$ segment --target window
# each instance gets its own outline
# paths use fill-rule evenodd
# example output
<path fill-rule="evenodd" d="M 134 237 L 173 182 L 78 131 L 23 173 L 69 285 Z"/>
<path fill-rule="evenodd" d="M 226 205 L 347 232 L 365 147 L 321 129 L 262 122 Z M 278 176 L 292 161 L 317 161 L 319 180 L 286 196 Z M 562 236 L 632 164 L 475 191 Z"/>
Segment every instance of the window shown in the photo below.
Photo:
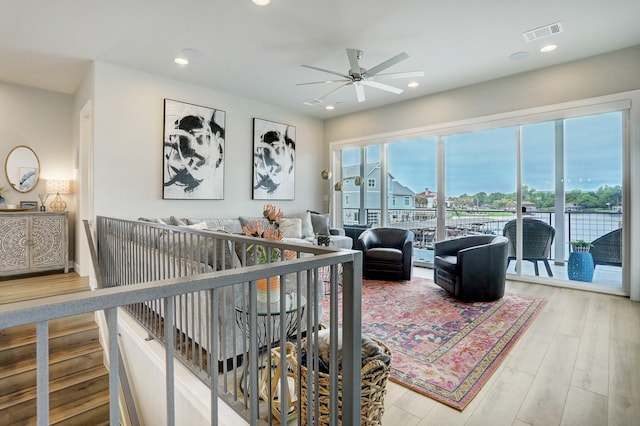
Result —
<path fill-rule="evenodd" d="M 553 281 L 573 279 L 568 273 L 570 242 L 577 240 L 593 241 L 622 227 L 623 211 L 622 189 L 623 185 L 622 157 L 629 104 L 623 101 L 597 105 L 577 111 L 555 110 L 537 115 L 528 115 L 465 125 L 456 133 L 453 127 L 444 126 L 442 134 L 341 149 L 336 151 L 357 150 L 360 175 L 367 176 L 367 184 L 349 211 L 342 212 L 345 222 L 356 213 L 374 226 L 406 227 L 415 233 L 414 258 L 418 264 L 433 262 L 433 242 L 458 235 L 481 234 L 502 235 L 505 224 L 513 219 L 523 218 L 543 221 L 555 228 L 555 238 L 546 259 L 554 266 L 553 274 L 548 276 L 545 267 L 536 272 L 533 263 L 523 261 L 518 269 L 515 262 L 510 262 L 508 272 L 519 276 L 534 275 Z M 622 287 L 622 268 L 618 265 L 598 264 L 592 283 L 601 287 Z M 519 248 L 514 257 L 523 258 Z M 440 215 L 436 208 L 439 204 L 444 213 Z"/>

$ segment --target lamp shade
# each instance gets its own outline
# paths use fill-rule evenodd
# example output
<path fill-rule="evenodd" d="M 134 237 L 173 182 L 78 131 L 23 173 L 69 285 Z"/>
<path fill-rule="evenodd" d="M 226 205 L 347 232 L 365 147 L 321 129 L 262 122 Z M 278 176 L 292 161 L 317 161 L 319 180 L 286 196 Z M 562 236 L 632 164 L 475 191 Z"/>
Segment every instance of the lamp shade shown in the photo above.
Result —
<path fill-rule="evenodd" d="M 48 180 L 46 183 L 46 192 L 49 193 L 66 194 L 70 193 L 70 180 Z"/>

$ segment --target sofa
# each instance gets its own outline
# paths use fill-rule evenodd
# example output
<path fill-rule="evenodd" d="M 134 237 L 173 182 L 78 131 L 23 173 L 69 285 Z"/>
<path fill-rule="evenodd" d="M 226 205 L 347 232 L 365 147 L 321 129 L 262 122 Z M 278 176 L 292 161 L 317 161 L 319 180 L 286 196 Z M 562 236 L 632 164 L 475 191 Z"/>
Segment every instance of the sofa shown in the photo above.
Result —
<path fill-rule="evenodd" d="M 175 242 L 173 238 L 167 236 L 172 226 L 202 230 L 224 231 L 224 233 L 243 234 L 242 227 L 254 220 L 264 220 L 260 217 L 216 218 L 179 218 L 173 216 L 166 218 L 139 218 L 139 221 L 156 223 L 164 226 L 153 242 L 147 238 L 143 243 L 147 252 L 153 252 L 152 257 L 156 257 L 159 252 L 162 256 L 182 259 L 194 255 L 194 243 Z M 242 303 L 241 299 L 247 295 L 248 286 L 241 284 L 225 290 L 218 303 L 218 329 L 215 333 L 219 344 L 218 359 L 221 368 L 225 359 L 230 366 L 233 358 L 241 358 L 243 354 L 242 333 L 236 321 L 236 307 Z M 315 244 L 316 235 L 330 235 L 330 246 L 351 249 L 353 243 L 351 238 L 344 235 L 344 230 L 328 228 L 328 216 L 306 211 L 298 214 L 286 216 L 281 226 L 284 235 L 283 242 L 292 244 L 307 245 Z M 245 265 L 256 264 L 249 250 L 243 250 L 240 245 L 235 245 L 235 252 L 229 241 L 212 239 L 200 239 L 198 250 L 202 257 L 198 272 L 236 268 Z M 184 311 L 186 317 L 192 317 L 191 311 L 195 311 L 195 316 L 204 309 L 197 303 L 193 304 L 189 295 L 184 301 L 176 304 L 176 311 L 179 318 Z M 300 291 L 307 292 L 306 274 L 286 276 L 284 286 L 287 292 L 295 292 L 298 288 L 298 279 L 302 279 Z M 198 330 L 206 330 L 206 325 L 189 324 L 189 328 L 195 333 L 194 339 L 207 349 L 206 338 L 201 338 Z M 316 296 L 319 303 L 316 307 L 320 318 L 322 317 L 322 300 L 325 288 L 321 285 L 317 287 Z M 158 314 L 163 315 L 162 308 L 154 309 Z M 197 299 L 206 300 L 204 293 Z M 175 263 L 175 259 L 166 263 Z"/>
<path fill-rule="evenodd" d="M 353 239 L 345 234 L 344 228 L 330 228 L 329 215 L 308 210 L 303 212 L 285 215 L 280 227 L 284 235 L 283 242 L 298 244 L 317 244 L 316 236 L 321 235 L 328 235 L 330 241 L 329 246 L 337 248 L 352 249 L 353 245 Z M 158 218 L 154 219 L 140 218 L 139 220 L 155 222 L 166 225 L 195 227 L 199 229 L 219 230 L 236 234 L 243 234 L 242 227 L 254 220 L 263 221 L 265 225 L 269 224 L 264 217 L 248 216 L 240 216 L 236 218 L 179 218 L 172 216 L 168 218 Z"/>

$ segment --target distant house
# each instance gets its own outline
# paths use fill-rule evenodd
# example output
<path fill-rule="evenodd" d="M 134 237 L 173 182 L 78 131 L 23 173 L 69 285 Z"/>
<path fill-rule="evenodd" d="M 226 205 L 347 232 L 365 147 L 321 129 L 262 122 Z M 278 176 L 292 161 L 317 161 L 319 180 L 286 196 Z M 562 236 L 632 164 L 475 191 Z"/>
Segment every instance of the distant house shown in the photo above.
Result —
<path fill-rule="evenodd" d="M 364 204 L 367 216 L 367 223 L 380 223 L 381 193 L 381 184 L 380 163 L 367 163 L 363 175 L 364 181 L 362 186 L 365 190 L 364 195 Z M 359 222 L 359 210 L 361 206 L 360 193 L 360 187 L 355 185 L 355 178 L 361 175 L 360 165 L 343 166 L 342 175 L 343 188 L 342 195 L 343 218 L 349 221 Z M 387 187 L 389 192 L 387 196 L 387 204 L 392 220 L 409 220 L 409 211 L 405 214 L 391 212 L 393 210 L 415 210 L 415 193 L 410 189 L 397 181 L 391 173 L 387 173 Z"/>
<path fill-rule="evenodd" d="M 429 190 L 429 188 L 425 188 L 425 191 L 416 194 L 415 199 L 416 207 L 431 208 L 435 208 L 436 206 L 437 193 Z"/>
<path fill-rule="evenodd" d="M 536 211 L 536 207 L 534 203 L 530 201 L 522 201 L 522 209 L 524 213 L 531 213 Z"/>

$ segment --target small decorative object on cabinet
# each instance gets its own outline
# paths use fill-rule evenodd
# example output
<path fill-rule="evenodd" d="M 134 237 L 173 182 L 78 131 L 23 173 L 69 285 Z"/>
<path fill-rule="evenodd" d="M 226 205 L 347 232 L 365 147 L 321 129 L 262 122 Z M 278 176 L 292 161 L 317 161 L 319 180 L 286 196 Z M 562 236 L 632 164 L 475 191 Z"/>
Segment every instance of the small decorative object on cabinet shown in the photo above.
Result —
<path fill-rule="evenodd" d="M 13 275 L 61 269 L 68 273 L 68 213 L 16 212 L 10 213 L 0 213 L 0 276 Z"/>
<path fill-rule="evenodd" d="M 593 278 L 594 267 L 593 258 L 589 251 L 592 243 L 581 240 L 570 242 L 573 251 L 570 254 L 568 264 L 568 273 L 569 279 L 578 281 L 591 282 Z"/>
<path fill-rule="evenodd" d="M 57 193 L 54 199 L 49 205 L 51 209 L 56 212 L 62 212 L 66 210 L 67 205 L 65 201 L 60 196 L 60 194 L 66 194 L 70 193 L 70 181 L 66 180 L 49 180 L 46 184 L 46 193 Z"/>

